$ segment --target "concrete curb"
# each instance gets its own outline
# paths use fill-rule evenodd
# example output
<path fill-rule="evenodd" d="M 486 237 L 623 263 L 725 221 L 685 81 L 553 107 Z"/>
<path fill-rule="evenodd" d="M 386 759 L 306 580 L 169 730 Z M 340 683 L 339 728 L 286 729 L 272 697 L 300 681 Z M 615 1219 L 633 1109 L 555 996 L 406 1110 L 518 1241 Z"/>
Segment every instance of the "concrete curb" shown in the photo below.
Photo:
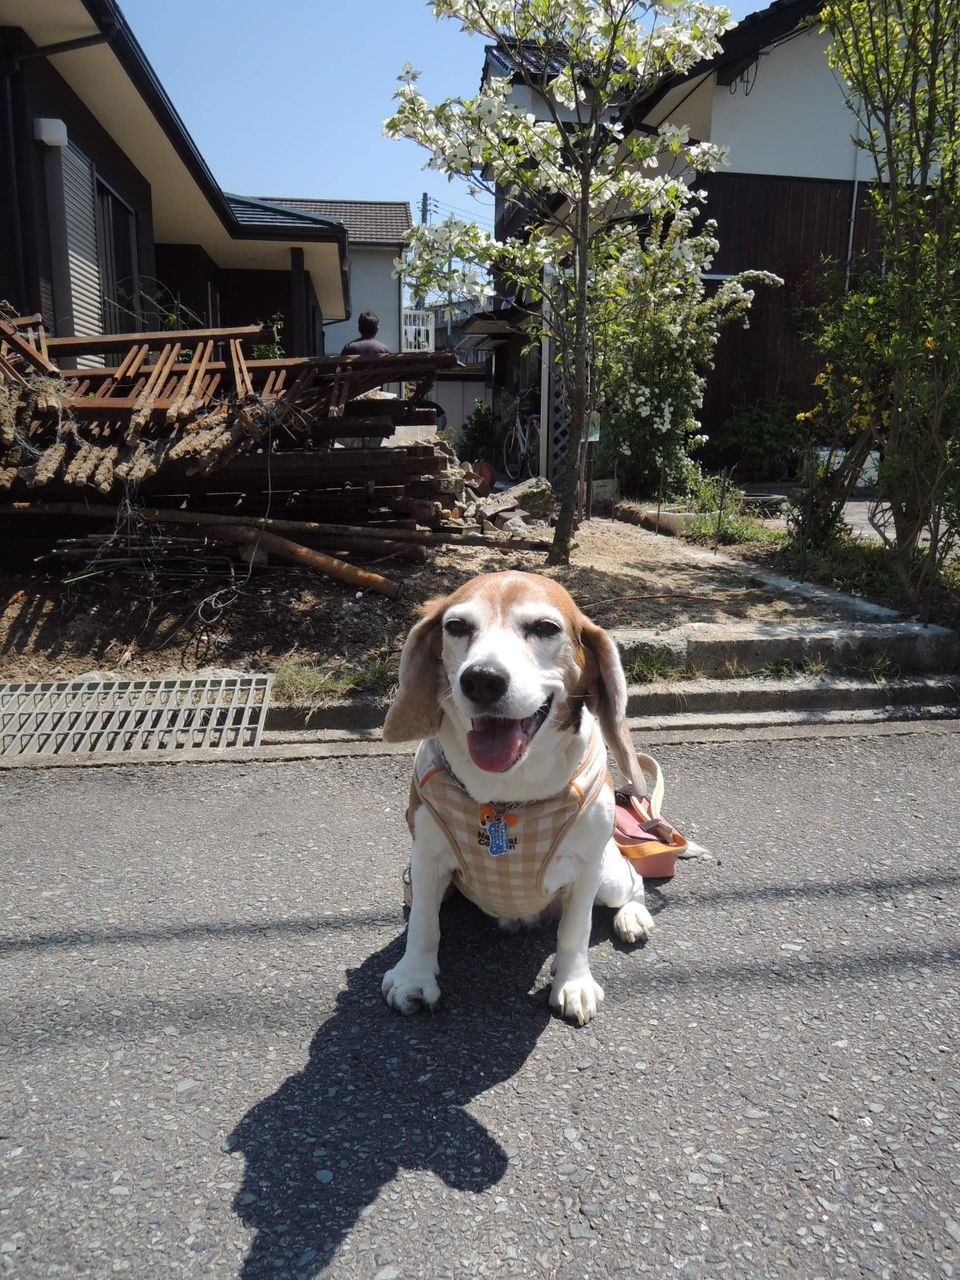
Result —
<path fill-rule="evenodd" d="M 685 714 L 710 714 L 732 710 L 742 713 L 801 710 L 848 710 L 871 708 L 960 704 L 960 677 L 937 677 L 923 676 L 878 682 L 872 680 L 824 676 L 799 676 L 785 679 L 746 678 L 722 680 L 714 679 L 660 682 L 631 686 L 628 691 L 628 716 L 645 717 Z"/>
<path fill-rule="evenodd" d="M 698 713 L 707 714 L 733 710 L 744 713 L 801 710 L 844 710 L 872 708 L 960 704 L 960 676 L 921 676 L 886 681 L 824 676 L 800 676 L 784 679 L 754 677 L 653 682 L 628 688 L 628 715 L 635 718 Z M 370 698 L 360 698 L 353 702 L 342 702 L 311 712 L 285 706 L 269 706 L 265 723 L 265 734 L 337 731 L 364 734 L 381 729 L 388 702 Z"/>
<path fill-rule="evenodd" d="M 219 751 L 145 752 L 124 756 L 108 753 L 46 757 L 35 756 L 0 759 L 0 772 L 73 768 L 133 769 L 143 766 L 186 767 L 200 765 L 235 765 L 389 756 L 412 760 L 415 744 L 395 744 L 346 738 L 329 741 L 295 741 Z M 672 745 L 838 738 L 856 739 L 882 736 L 945 735 L 960 732 L 960 718 L 935 719 L 923 717 L 859 720 L 833 719 L 824 716 L 804 719 L 793 717 L 787 722 L 742 716 L 740 723 L 700 724 L 682 728 L 646 728 L 641 720 L 630 725 L 642 750 L 649 750 Z"/>
<path fill-rule="evenodd" d="M 667 654 L 679 665 L 711 677 L 736 672 L 753 673 L 783 662 L 819 661 L 835 668 L 848 668 L 855 663 L 886 660 L 904 672 L 952 672 L 960 662 L 960 636 L 951 629 L 901 621 L 884 623 L 836 624 L 779 623 L 737 624 L 690 623 L 665 632 L 646 629 L 622 629 L 611 632 L 625 660 Z"/>
<path fill-rule="evenodd" d="M 837 669 L 884 659 L 900 671 L 948 677 L 960 667 L 960 635 L 951 629 L 903 621 L 850 624 L 690 623 L 665 632 L 648 629 L 613 629 L 609 633 L 619 647 L 625 663 L 642 658 L 655 659 L 667 654 L 676 666 L 700 673 L 707 681 L 676 682 L 666 690 L 661 683 L 632 687 L 630 708 L 655 704 L 650 714 L 664 713 L 690 705 L 691 699 L 702 697 L 704 703 L 732 696 L 744 706 L 769 706 L 771 697 L 793 699 L 786 704 L 822 706 L 841 706 L 845 699 L 871 698 L 870 705 L 912 701 L 923 703 L 933 700 L 913 688 L 897 696 L 898 681 L 855 680 L 838 676 L 799 677 L 791 681 L 742 678 L 786 662 L 799 666 L 812 660 Z M 380 698 L 361 697 L 308 712 L 289 706 L 270 705 L 265 726 L 268 731 L 303 729 L 372 729 L 381 726 L 388 702 Z"/>

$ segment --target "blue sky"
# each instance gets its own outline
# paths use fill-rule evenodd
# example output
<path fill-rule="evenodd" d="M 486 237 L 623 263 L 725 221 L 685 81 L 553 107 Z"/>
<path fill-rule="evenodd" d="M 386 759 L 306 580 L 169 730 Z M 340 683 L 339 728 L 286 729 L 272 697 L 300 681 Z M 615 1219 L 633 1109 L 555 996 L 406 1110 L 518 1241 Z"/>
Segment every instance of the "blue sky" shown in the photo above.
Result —
<path fill-rule="evenodd" d="M 200 0 L 176 8 L 182 20 L 171 21 L 171 6 L 152 0 L 119 0 L 128 22 L 217 181 L 226 191 L 253 196 L 359 199 L 407 199 L 417 218 L 421 193 L 427 191 L 445 213 L 453 209 L 490 221 L 489 202 L 478 208 L 462 184 L 421 169 L 426 156 L 414 143 L 383 138 L 382 122 L 391 112 L 391 97 L 405 60 L 423 71 L 421 86 L 429 101 L 476 92 L 483 62 L 483 42 L 465 35 L 451 20 L 437 21 L 423 0 L 229 0 Z M 730 7 L 737 18 L 763 5 L 741 0 Z"/>

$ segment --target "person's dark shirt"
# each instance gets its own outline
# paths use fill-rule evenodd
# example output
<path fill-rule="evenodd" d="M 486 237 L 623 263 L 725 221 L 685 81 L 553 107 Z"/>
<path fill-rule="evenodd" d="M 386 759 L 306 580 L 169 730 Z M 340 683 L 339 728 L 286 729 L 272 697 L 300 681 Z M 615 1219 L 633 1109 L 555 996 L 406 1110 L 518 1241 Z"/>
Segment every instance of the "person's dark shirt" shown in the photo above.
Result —
<path fill-rule="evenodd" d="M 370 357 L 391 354 L 389 347 L 375 338 L 357 338 L 346 344 L 341 351 L 341 355 L 348 356 L 363 356 Z"/>

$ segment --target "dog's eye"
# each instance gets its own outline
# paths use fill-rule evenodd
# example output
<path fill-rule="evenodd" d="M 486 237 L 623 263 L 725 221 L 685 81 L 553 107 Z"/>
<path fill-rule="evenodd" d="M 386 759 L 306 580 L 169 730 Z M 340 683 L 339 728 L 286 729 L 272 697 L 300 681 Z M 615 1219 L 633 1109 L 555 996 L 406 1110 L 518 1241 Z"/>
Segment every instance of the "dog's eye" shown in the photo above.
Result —
<path fill-rule="evenodd" d="M 445 623 L 444 629 L 448 635 L 455 637 L 463 637 L 471 635 L 474 629 L 472 625 L 463 619 L 453 618 Z"/>
<path fill-rule="evenodd" d="M 561 632 L 561 627 L 556 623 L 550 620 L 545 619 L 532 624 L 527 627 L 527 635 L 535 638 L 544 639 L 555 637 Z"/>

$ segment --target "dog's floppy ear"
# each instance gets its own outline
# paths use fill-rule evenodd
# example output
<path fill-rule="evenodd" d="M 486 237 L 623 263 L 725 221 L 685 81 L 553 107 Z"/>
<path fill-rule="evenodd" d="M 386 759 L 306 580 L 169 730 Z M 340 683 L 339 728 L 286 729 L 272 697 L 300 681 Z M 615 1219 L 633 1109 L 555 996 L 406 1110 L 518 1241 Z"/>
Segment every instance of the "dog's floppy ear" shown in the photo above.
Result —
<path fill-rule="evenodd" d="M 626 726 L 627 694 L 626 682 L 619 653 L 615 644 L 606 632 L 580 613 L 577 620 L 583 660 L 581 664 L 582 673 L 577 693 L 584 697 L 591 709 L 597 715 L 604 740 L 612 753 L 623 776 L 644 794 L 648 789 Z"/>
<path fill-rule="evenodd" d="M 385 718 L 383 737 L 385 741 L 398 742 L 429 738 L 437 732 L 441 723 L 440 690 L 442 670 L 441 657 L 442 637 L 440 625 L 448 601 L 446 597 L 427 602 L 423 607 L 421 620 L 411 629 L 404 645 L 400 661 L 398 689 Z"/>

